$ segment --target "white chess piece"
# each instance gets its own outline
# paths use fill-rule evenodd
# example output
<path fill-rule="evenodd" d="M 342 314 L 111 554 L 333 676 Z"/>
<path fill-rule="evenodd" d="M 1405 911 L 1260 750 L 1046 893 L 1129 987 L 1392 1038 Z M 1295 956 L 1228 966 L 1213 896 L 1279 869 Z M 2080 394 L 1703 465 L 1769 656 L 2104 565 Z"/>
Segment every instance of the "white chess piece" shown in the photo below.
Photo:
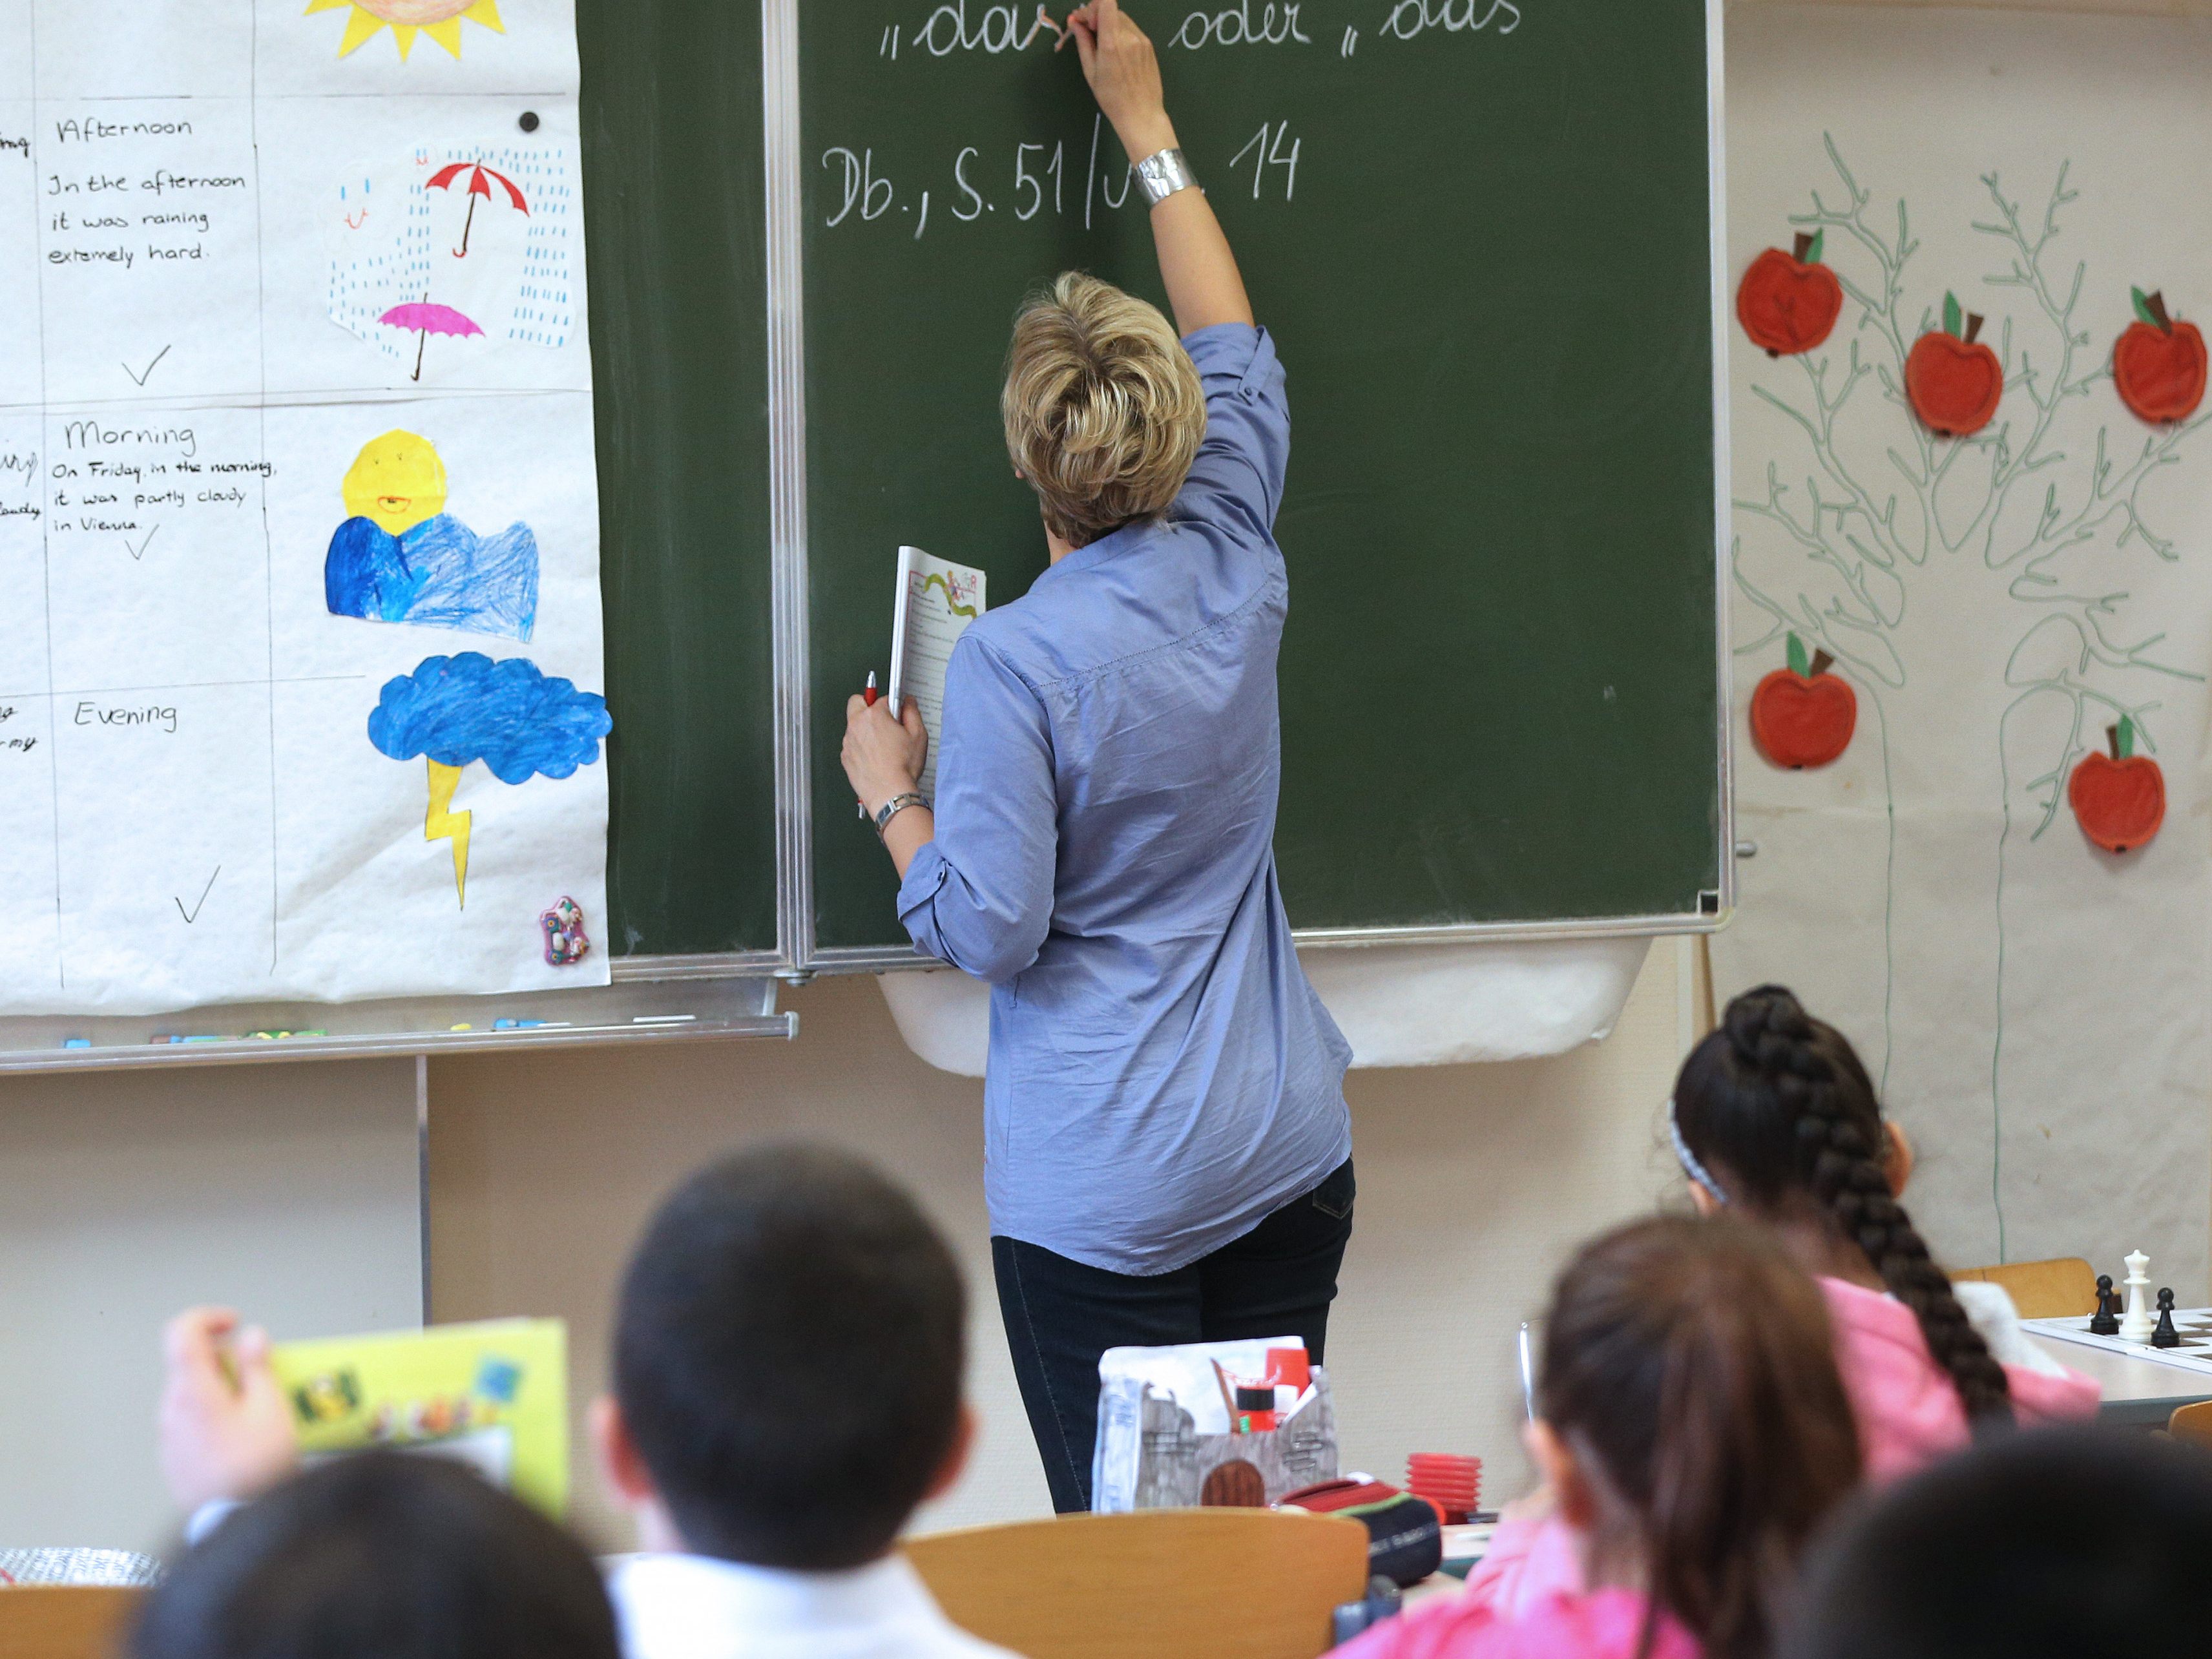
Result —
<path fill-rule="evenodd" d="M 2148 1344 L 2155 1329 L 2155 1318 L 2148 1305 L 2148 1255 L 2138 1250 L 2123 1258 L 2129 1272 L 2124 1282 L 2127 1308 L 2119 1327 L 2119 1338 L 2126 1341 Z"/>

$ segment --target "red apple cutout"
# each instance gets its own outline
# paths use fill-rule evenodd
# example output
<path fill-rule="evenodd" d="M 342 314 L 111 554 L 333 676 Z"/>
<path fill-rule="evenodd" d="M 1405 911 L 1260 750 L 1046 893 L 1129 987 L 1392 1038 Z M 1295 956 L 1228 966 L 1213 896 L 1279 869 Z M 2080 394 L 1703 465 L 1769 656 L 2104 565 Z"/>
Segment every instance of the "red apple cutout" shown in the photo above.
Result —
<path fill-rule="evenodd" d="M 2186 419 L 2201 404 L 2207 386 L 2207 348 L 2198 327 L 2171 318 L 2160 292 L 2148 295 L 2138 287 L 2131 291 L 2138 320 L 2125 331 L 2115 346 L 2113 362 L 2114 381 L 2123 400 L 2137 416 L 2155 425 Z"/>
<path fill-rule="evenodd" d="M 1959 302 L 1954 295 L 1946 295 L 1943 331 L 1923 335 L 1908 355 L 1905 374 L 1906 394 L 1917 416 L 1934 432 L 1947 436 L 1967 436 L 1987 424 L 1996 411 L 2003 389 L 2002 367 L 1995 351 L 1977 340 L 1984 319 L 1978 313 L 1967 316 L 1961 330 Z"/>
<path fill-rule="evenodd" d="M 1821 767 L 1844 754 L 1856 729 L 1856 694 L 1844 679 L 1827 672 L 1834 659 L 1822 650 L 1808 661 L 1803 642 L 1792 632 L 1787 641 L 1789 667 L 1772 671 L 1759 682 L 1751 699 L 1749 715 L 1753 736 L 1762 754 L 1775 766 L 1792 769 Z"/>
<path fill-rule="evenodd" d="M 2133 754 L 2134 725 L 2126 716 L 2107 731 L 2111 754 L 2090 753 L 2075 769 L 2069 781 L 2068 799 L 2085 835 L 2097 846 L 2115 854 L 2139 849 L 2155 837 L 2162 823 L 2166 804 L 2162 771 L 2154 760 Z"/>
<path fill-rule="evenodd" d="M 1842 287 L 1834 272 L 1820 262 L 1825 231 L 1814 235 L 1796 234 L 1794 255 L 1769 247 L 1753 262 L 1741 282 L 1737 297 L 1737 316 L 1747 336 L 1771 356 L 1801 354 L 1825 343 L 1838 318 L 1843 301 Z"/>

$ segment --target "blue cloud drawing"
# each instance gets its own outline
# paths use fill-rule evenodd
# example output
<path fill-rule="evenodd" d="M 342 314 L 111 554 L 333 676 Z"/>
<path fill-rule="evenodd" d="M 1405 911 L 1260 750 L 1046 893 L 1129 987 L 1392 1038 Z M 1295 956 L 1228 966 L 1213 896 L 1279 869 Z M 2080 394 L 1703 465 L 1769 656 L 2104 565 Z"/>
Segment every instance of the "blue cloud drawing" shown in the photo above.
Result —
<path fill-rule="evenodd" d="M 395 536 L 367 517 L 349 517 L 334 534 L 325 559 L 326 608 L 335 616 L 505 635 L 527 643 L 532 635 L 538 595 L 539 557 L 534 534 L 520 522 L 493 536 L 481 536 L 452 515 L 441 514 Z"/>
<path fill-rule="evenodd" d="M 425 659 L 413 673 L 387 681 L 368 723 L 368 737 L 379 751 L 397 761 L 422 757 L 456 769 L 479 759 L 503 782 L 517 786 L 537 774 L 560 780 L 595 762 L 612 724 L 602 696 L 580 691 L 568 679 L 546 676 L 529 659 L 516 658 L 496 662 L 476 652 Z"/>

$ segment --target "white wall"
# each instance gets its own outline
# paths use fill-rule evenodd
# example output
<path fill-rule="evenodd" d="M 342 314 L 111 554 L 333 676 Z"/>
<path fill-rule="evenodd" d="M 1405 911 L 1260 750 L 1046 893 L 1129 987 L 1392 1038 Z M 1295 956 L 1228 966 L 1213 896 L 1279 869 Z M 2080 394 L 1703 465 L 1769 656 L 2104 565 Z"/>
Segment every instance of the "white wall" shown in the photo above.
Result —
<path fill-rule="evenodd" d="M 440 1321 L 513 1314 L 562 1315 L 570 1321 L 578 1404 L 604 1386 L 608 1310 L 629 1243 L 659 1195 L 696 1164 L 748 1139 L 799 1133 L 828 1136 L 876 1158 L 915 1188 L 957 1244 L 974 1297 L 971 1386 L 984 1425 L 971 1474 L 922 1524 L 935 1527 L 1046 1513 L 1049 1507 L 997 1320 L 981 1191 L 981 1084 L 930 1070 L 901 1043 L 877 988 L 865 978 L 822 981 L 787 998 L 802 1018 L 796 1042 L 677 1046 L 649 1051 L 457 1058 L 432 1066 L 433 1310 Z M 1521 1481 L 1514 1336 L 1572 1243 L 1676 1187 L 1656 1129 L 1680 1050 L 1675 948 L 1656 948 L 1613 1037 L 1559 1060 L 1496 1066 L 1354 1073 L 1350 1081 L 1361 1197 L 1329 1346 L 1346 1460 L 1395 1475 L 1409 1449 L 1471 1450 L 1509 1485 Z M 600 1544 L 623 1538 L 588 1474 L 578 1482 L 577 1518 Z"/>
<path fill-rule="evenodd" d="M 415 1061 L 374 1061 L 0 1079 L 0 1545 L 163 1547 L 176 1527 L 156 1475 L 154 1429 L 161 1322 L 191 1302 L 233 1302 L 286 1337 L 407 1326 L 419 1319 L 421 1289 Z"/>

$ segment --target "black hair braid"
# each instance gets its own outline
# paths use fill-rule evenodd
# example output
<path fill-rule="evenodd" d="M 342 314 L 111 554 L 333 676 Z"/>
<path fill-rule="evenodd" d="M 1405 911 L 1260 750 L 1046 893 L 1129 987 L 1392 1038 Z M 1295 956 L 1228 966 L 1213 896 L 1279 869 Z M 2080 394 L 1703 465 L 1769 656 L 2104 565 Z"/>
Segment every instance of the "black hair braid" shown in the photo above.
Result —
<path fill-rule="evenodd" d="M 2007 1375 L 1968 1318 L 1948 1279 L 1891 1190 L 1877 1141 L 1848 1113 L 1833 1062 L 1819 1049 L 1815 1025 L 1790 992 L 1770 985 L 1737 998 L 1729 1006 L 1726 1030 L 1738 1056 L 1765 1076 L 1796 1125 L 1799 1170 L 1813 1194 L 1848 1238 L 1860 1248 L 1890 1293 L 1913 1313 L 1934 1359 L 1949 1376 L 1970 1421 L 2011 1422 L 2013 1412 Z"/>

